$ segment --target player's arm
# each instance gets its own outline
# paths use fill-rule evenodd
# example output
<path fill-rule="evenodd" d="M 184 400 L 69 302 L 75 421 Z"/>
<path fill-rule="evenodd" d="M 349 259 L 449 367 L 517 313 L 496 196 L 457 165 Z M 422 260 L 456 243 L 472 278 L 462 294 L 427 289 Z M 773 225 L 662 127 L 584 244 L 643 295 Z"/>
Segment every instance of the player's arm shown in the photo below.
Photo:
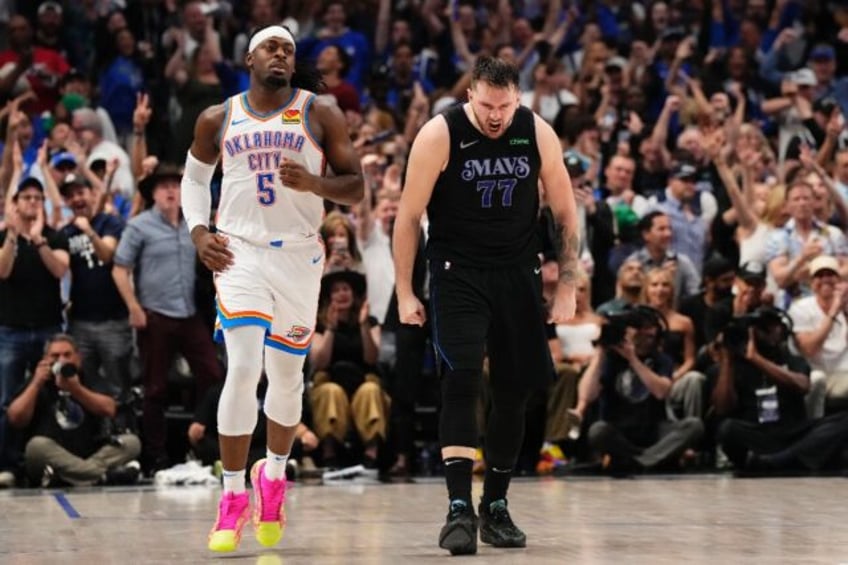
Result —
<path fill-rule="evenodd" d="M 323 133 L 322 148 L 328 164 L 333 169 L 334 177 L 323 177 L 310 174 L 298 163 L 287 159 L 280 169 L 280 177 L 284 185 L 297 190 L 308 190 L 330 201 L 344 205 L 354 205 L 361 201 L 364 195 L 364 182 L 360 161 L 348 134 L 346 119 L 339 107 L 334 103 L 317 100 L 311 106 L 310 111 L 319 124 Z"/>
<path fill-rule="evenodd" d="M 449 159 L 450 138 L 447 124 L 442 116 L 436 116 L 424 125 L 414 140 L 410 152 L 406 177 L 394 226 L 393 239 L 393 252 L 395 268 L 396 287 L 399 303 L 414 296 L 412 285 L 413 265 L 418 249 L 422 217 L 430 200 L 437 179 Z"/>
<path fill-rule="evenodd" d="M 232 254 L 226 247 L 226 239 L 209 231 L 209 220 L 211 213 L 211 198 L 210 183 L 215 171 L 219 155 L 218 139 L 226 112 L 225 105 L 216 105 L 208 108 L 201 113 L 196 122 L 194 134 L 194 139 L 187 155 L 181 185 L 181 206 L 192 238 L 202 262 L 212 271 L 222 271 L 232 263 Z"/>
<path fill-rule="evenodd" d="M 571 181 L 563 160 L 560 142 L 552 128 L 538 116 L 535 116 L 536 138 L 541 157 L 541 166 L 540 177 L 550 206 L 557 224 L 561 228 L 562 246 L 558 256 L 560 284 L 574 285 L 576 281 L 580 243 L 577 210 Z"/>
<path fill-rule="evenodd" d="M 196 121 L 193 142 L 186 157 L 185 168 L 181 186 L 181 205 L 193 238 L 195 233 L 208 232 L 208 225 L 211 212 L 211 199 L 210 184 L 217 164 L 219 148 L 216 142 L 226 113 L 225 105 L 216 105 L 208 108 L 199 115 Z"/>

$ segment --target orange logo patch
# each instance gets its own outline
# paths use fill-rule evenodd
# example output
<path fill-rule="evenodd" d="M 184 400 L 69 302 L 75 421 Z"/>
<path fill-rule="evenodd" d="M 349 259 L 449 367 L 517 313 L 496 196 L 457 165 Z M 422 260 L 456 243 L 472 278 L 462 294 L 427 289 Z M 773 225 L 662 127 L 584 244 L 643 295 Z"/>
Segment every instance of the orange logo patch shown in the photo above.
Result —
<path fill-rule="evenodd" d="M 286 124 L 300 124 L 302 120 L 301 119 L 301 114 L 300 110 L 296 109 L 289 109 L 284 112 L 282 116 L 282 122 Z"/>
<path fill-rule="evenodd" d="M 286 337 L 290 339 L 296 343 L 299 343 L 303 341 L 310 335 L 311 331 L 309 327 L 299 326 L 296 325 L 291 327 L 289 331 L 287 332 Z"/>

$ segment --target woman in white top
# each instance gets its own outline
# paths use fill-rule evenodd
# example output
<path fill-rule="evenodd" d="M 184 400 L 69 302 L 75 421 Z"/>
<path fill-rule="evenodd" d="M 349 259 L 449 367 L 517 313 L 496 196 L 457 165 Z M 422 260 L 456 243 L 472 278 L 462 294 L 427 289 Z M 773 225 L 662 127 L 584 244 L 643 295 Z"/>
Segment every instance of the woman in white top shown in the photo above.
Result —
<path fill-rule="evenodd" d="M 740 252 L 739 265 L 749 262 L 755 262 L 766 264 L 766 248 L 767 236 L 771 228 L 762 218 L 765 212 L 770 187 L 767 183 L 754 182 L 754 172 L 763 155 L 757 152 L 748 152 L 741 164 L 744 192 L 739 186 L 736 175 L 728 162 L 726 153 L 721 146 L 723 139 L 718 135 L 709 140 L 707 149 L 710 154 L 733 206 L 723 213 L 722 220 L 727 224 L 737 223 L 735 236 Z"/>
<path fill-rule="evenodd" d="M 589 280 L 585 272 L 581 272 L 577 279 L 576 298 L 576 308 L 574 317 L 567 322 L 556 326 L 557 341 L 551 345 L 552 356 L 557 365 L 561 363 L 571 365 L 579 371 L 585 368 L 594 353 L 594 347 L 593 343 L 599 336 L 603 319 L 594 312 L 591 306 Z"/>
<path fill-rule="evenodd" d="M 582 270 L 578 276 L 576 292 L 576 309 L 574 317 L 567 322 L 556 326 L 557 338 L 553 338 L 549 341 L 552 357 L 556 367 L 557 378 L 548 395 L 545 440 L 537 466 L 537 472 L 541 474 L 549 473 L 558 467 L 565 464 L 565 459 L 557 444 L 569 438 L 579 434 L 580 420 L 571 410 L 577 403 L 577 382 L 594 354 L 594 342 L 599 336 L 603 319 L 591 309 L 589 277 Z"/>

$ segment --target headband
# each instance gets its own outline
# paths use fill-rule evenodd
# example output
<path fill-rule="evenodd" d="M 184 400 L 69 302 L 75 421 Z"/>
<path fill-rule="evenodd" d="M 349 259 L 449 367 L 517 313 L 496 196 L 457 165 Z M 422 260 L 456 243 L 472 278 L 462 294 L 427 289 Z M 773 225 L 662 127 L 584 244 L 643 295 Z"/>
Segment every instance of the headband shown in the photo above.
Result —
<path fill-rule="evenodd" d="M 249 42 L 248 51 L 249 53 L 254 51 L 262 42 L 270 38 L 279 38 L 291 42 L 293 46 L 297 44 L 292 34 L 286 29 L 284 27 L 275 25 L 276 26 L 269 26 L 256 33 Z"/>

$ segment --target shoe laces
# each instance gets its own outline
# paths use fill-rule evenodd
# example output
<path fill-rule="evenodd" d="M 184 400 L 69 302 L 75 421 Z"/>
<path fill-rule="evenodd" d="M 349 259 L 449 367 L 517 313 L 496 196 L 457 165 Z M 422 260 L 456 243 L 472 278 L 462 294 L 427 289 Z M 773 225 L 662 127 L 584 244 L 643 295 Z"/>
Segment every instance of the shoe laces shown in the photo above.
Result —
<path fill-rule="evenodd" d="M 493 521 L 502 524 L 507 527 L 511 528 L 515 528 L 508 510 L 506 500 L 500 499 L 489 504 L 488 512 L 492 520 Z"/>
<path fill-rule="evenodd" d="M 218 526 L 218 530 L 233 530 L 237 528 L 238 522 L 242 515 L 245 508 L 245 496 L 236 495 L 231 492 L 222 497 L 220 504 Z"/>
<path fill-rule="evenodd" d="M 284 501 L 286 481 L 285 479 L 274 480 L 270 480 L 263 476 L 262 479 L 262 506 L 261 521 L 275 521 L 280 519 L 280 509 Z"/>
<path fill-rule="evenodd" d="M 467 512 L 468 503 L 460 499 L 450 501 L 449 511 L 449 515 L 451 519 L 453 519 Z"/>

